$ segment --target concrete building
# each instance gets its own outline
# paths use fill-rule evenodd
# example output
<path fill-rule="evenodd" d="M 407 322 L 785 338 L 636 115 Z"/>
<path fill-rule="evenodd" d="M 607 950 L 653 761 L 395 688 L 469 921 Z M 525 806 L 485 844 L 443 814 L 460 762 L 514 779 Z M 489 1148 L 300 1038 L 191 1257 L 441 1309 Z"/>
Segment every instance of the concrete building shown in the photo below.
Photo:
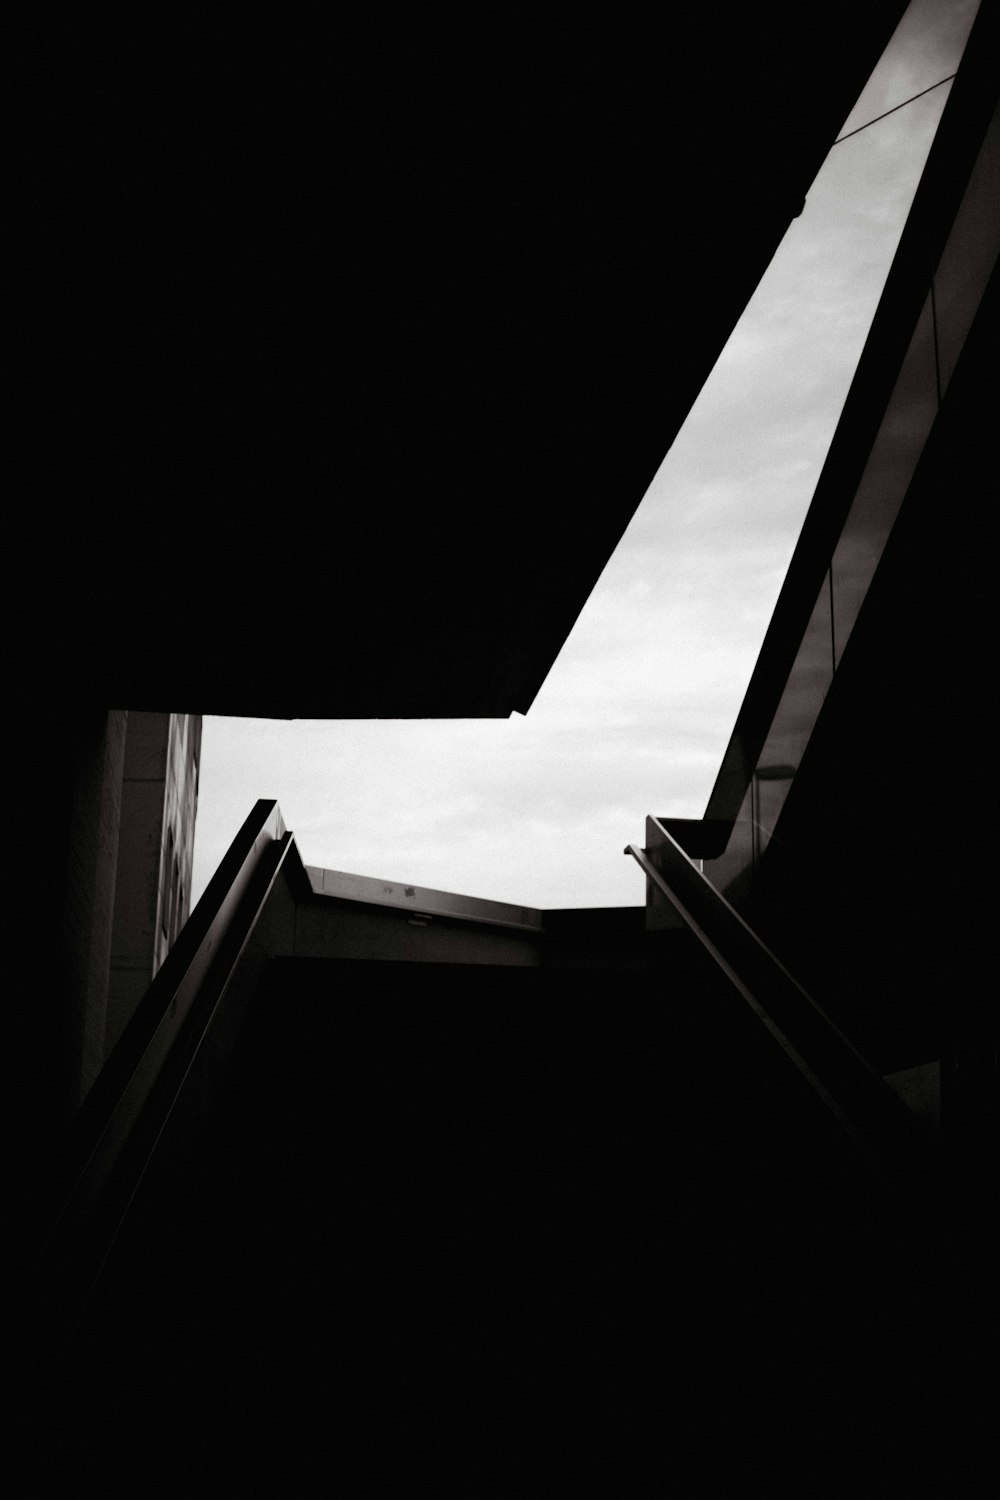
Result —
<path fill-rule="evenodd" d="M 75 719 L 63 732 L 71 741 L 63 747 L 76 762 L 73 777 L 60 796 L 45 788 L 51 804 L 42 814 L 43 826 L 57 821 L 61 842 L 49 846 L 49 854 L 67 859 L 61 911 L 43 941 L 53 964 L 46 996 L 38 996 L 36 1014 L 23 1018 L 29 1043 L 21 1057 L 28 1070 L 28 1109 L 38 1110 L 41 1128 L 60 1130 L 84 1100 L 188 915 L 197 802 L 201 715 L 115 711 Z M 37 892 L 28 893 L 37 913 Z"/>
<path fill-rule="evenodd" d="M 108 1056 L 189 916 L 201 733 L 201 715 L 131 713 L 127 716 L 124 761 L 121 776 L 121 811 L 104 1051 Z"/>
<path fill-rule="evenodd" d="M 334 717 L 505 715 L 529 703 L 903 8 L 871 3 L 789 22 L 781 58 L 757 15 L 671 19 L 671 34 L 535 38 L 527 56 L 471 24 L 457 71 L 429 39 L 355 47 L 335 107 L 293 48 L 294 67 L 254 35 L 222 69 L 220 43 L 173 134 L 140 113 L 138 187 L 115 272 L 129 272 L 99 378 L 120 393 L 122 479 L 100 531 L 56 580 L 79 627 L 58 663 L 55 695 L 33 703 L 41 853 L 30 853 L 23 931 L 41 953 L 59 930 L 56 978 L 24 1020 L 24 1350 L 37 1410 L 84 1453 L 110 1410 L 121 1433 L 240 1482 L 272 1471 L 286 1489 L 312 1482 L 318 1453 L 349 1491 L 385 1493 L 423 1481 L 468 1490 L 569 1487 L 585 1475 L 609 1491 L 695 1493 L 755 1482 L 779 1492 L 933 1490 L 981 1457 L 991 1387 L 980 1378 L 995 1330 L 996 1027 L 990 991 L 992 820 L 988 476 L 995 466 L 997 6 L 981 9 L 705 819 L 650 819 L 632 912 L 539 912 L 305 867 L 274 803 L 260 802 L 161 964 L 184 907 L 183 838 L 197 790 L 197 718 L 166 710 Z M 145 763 L 115 702 L 139 703 L 153 732 L 160 842 L 151 986 L 134 1011 L 111 850 Z M 139 480 L 152 504 L 186 494 L 181 532 L 198 546 L 137 568 L 124 536 Z M 77 1114 L 78 1080 L 98 1063 L 91 1017 L 110 971 L 112 1048 Z M 309 540 L 303 573 L 285 576 L 279 540 L 291 523 Z M 99 561 L 119 586 L 94 596 Z M 120 623 L 173 620 L 152 636 Z M 342 166 L 327 185 L 330 132 Z"/>

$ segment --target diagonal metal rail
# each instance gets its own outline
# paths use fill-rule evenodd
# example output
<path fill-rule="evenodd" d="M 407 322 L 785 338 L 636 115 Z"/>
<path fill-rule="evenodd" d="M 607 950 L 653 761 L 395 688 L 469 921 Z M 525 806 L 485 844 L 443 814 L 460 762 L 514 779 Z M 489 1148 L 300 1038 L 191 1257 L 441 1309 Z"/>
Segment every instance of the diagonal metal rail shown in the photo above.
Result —
<path fill-rule="evenodd" d="M 659 822 L 650 820 L 656 839 L 647 850 L 629 844 L 624 852 L 633 858 L 778 1045 L 846 1135 L 887 1186 L 906 1191 L 925 1166 L 924 1151 L 917 1123 L 889 1086 L 717 890 Z"/>
<path fill-rule="evenodd" d="M 125 1030 L 78 1115 L 62 1163 L 54 1173 L 28 1231 L 30 1242 L 24 1301 L 29 1337 L 41 1358 L 70 1333 L 105 1263 L 265 904 L 293 842 L 275 801 L 261 800 L 253 809 Z"/>

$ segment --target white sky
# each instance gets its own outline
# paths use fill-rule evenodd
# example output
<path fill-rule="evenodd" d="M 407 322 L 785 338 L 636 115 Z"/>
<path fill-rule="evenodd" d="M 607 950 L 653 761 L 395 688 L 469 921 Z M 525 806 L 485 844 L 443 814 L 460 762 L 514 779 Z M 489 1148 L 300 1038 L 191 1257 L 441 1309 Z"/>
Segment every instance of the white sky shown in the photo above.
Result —
<path fill-rule="evenodd" d="M 832 150 L 744 314 L 529 711 L 506 720 L 280 720 L 205 718 L 192 896 L 196 901 L 257 797 L 276 797 L 308 864 L 535 907 L 641 905 L 644 877 L 621 853 L 627 841 L 642 845 L 646 813 L 700 817 L 725 749 L 951 85 L 947 84 Z M 979 0 L 914 0 L 841 135 L 955 71 Z"/>

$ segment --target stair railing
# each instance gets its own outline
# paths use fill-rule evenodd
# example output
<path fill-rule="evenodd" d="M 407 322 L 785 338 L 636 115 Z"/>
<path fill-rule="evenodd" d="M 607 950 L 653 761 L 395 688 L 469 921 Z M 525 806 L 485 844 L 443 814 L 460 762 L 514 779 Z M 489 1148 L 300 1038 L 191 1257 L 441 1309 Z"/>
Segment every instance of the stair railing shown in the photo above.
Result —
<path fill-rule="evenodd" d="M 272 799 L 256 803 L 112 1052 L 76 1118 L 63 1159 L 42 1189 L 28 1232 L 34 1249 L 25 1302 L 30 1337 L 40 1359 L 71 1332 L 101 1271 L 265 903 L 293 842 Z"/>
<path fill-rule="evenodd" d="M 888 1186 L 906 1190 L 924 1166 L 922 1143 L 917 1123 L 895 1093 L 715 887 L 657 819 L 647 821 L 652 834 L 647 850 L 628 845 L 624 852 L 636 860 L 651 883 L 757 1017 L 853 1145 Z"/>

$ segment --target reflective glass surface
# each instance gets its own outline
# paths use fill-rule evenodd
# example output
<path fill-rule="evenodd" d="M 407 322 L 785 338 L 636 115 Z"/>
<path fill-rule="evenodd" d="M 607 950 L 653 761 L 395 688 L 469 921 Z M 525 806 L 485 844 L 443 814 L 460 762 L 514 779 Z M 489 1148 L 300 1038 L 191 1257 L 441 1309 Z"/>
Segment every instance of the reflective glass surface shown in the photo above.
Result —
<path fill-rule="evenodd" d="M 941 389 L 945 393 L 989 276 L 996 261 L 1000 230 L 1000 115 L 995 114 L 967 186 L 956 220 L 935 273 L 934 283 Z"/>
<path fill-rule="evenodd" d="M 747 893 L 753 871 L 775 833 L 784 803 L 917 467 L 993 267 L 1000 238 L 1000 135 L 995 118 L 979 156 L 927 293 L 890 398 L 757 763 L 750 776 L 725 854 L 705 862 L 704 869 L 717 888 L 737 905 Z"/>

